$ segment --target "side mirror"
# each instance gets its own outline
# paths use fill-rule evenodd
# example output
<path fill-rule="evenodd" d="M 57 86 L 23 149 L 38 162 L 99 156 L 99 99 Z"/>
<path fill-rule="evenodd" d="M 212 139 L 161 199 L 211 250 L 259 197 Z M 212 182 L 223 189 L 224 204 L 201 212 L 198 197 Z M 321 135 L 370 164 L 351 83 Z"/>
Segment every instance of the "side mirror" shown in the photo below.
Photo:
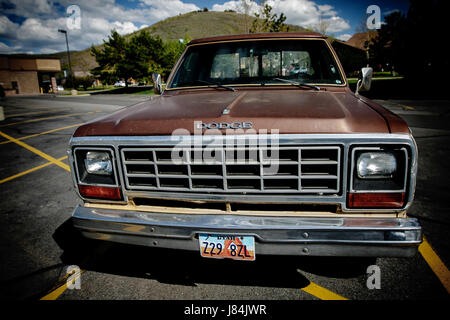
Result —
<path fill-rule="evenodd" d="M 361 69 L 361 79 L 358 80 L 356 88 L 356 94 L 359 94 L 359 91 L 366 91 L 370 90 L 372 77 L 373 73 L 373 69 L 370 67 L 365 67 Z"/>
<path fill-rule="evenodd" d="M 157 94 L 161 94 L 162 92 L 162 86 L 161 75 L 156 73 L 153 73 L 152 75 L 153 87 L 153 91 Z"/>

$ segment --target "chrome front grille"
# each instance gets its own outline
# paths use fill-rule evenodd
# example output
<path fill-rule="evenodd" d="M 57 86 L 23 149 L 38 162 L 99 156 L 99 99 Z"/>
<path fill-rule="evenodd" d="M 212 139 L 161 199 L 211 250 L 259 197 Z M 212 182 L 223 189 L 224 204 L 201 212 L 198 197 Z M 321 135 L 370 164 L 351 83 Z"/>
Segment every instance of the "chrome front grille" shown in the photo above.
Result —
<path fill-rule="evenodd" d="M 120 151 L 126 189 L 136 191 L 145 191 L 149 190 L 164 191 L 236 193 L 335 194 L 340 192 L 341 170 L 341 148 L 337 146 L 290 146 L 288 147 L 279 147 L 277 151 L 268 147 L 262 148 L 238 147 L 232 148 L 217 147 L 206 150 L 205 148 L 183 149 L 177 162 L 172 159 L 172 147 L 123 147 Z M 206 151 L 210 156 L 208 160 L 202 159 Z M 273 157 L 278 151 L 278 157 Z"/>

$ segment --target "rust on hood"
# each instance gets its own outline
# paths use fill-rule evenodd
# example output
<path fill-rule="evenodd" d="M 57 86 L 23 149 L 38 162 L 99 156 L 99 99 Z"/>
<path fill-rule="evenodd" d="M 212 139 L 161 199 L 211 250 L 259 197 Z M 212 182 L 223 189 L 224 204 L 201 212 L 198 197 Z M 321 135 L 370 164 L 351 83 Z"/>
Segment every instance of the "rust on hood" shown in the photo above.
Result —
<path fill-rule="evenodd" d="M 194 134 L 194 121 L 201 121 L 205 123 L 218 122 L 251 122 L 255 130 L 267 130 L 278 129 L 280 134 L 336 133 L 410 133 L 406 123 L 400 118 L 371 101 L 354 95 L 348 88 L 330 89 L 318 91 L 303 89 L 282 87 L 260 88 L 243 87 L 233 92 L 209 88 L 203 89 L 183 90 L 165 93 L 161 96 L 120 110 L 112 114 L 81 126 L 76 131 L 74 136 L 120 136 L 135 135 L 139 136 L 164 135 L 171 135 L 174 130 L 182 128 Z M 228 113 L 223 114 L 223 109 L 229 109 Z"/>

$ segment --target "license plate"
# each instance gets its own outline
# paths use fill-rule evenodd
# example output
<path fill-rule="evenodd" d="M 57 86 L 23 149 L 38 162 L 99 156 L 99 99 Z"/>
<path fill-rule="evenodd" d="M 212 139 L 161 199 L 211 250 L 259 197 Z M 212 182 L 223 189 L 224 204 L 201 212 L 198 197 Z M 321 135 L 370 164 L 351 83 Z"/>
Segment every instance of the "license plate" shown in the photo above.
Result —
<path fill-rule="evenodd" d="M 202 257 L 213 258 L 229 258 L 237 260 L 248 260 L 252 261 L 255 260 L 255 242 L 253 236 L 218 234 L 199 234 L 200 252 Z"/>

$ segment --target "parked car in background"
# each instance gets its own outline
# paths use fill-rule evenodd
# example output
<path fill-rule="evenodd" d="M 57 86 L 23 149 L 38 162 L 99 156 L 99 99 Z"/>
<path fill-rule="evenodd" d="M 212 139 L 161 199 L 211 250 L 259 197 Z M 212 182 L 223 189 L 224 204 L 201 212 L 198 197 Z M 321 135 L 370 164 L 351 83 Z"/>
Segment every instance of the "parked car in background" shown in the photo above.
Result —
<path fill-rule="evenodd" d="M 125 81 L 119 81 L 115 83 L 114 86 L 117 87 L 125 87 L 126 85 Z"/>

